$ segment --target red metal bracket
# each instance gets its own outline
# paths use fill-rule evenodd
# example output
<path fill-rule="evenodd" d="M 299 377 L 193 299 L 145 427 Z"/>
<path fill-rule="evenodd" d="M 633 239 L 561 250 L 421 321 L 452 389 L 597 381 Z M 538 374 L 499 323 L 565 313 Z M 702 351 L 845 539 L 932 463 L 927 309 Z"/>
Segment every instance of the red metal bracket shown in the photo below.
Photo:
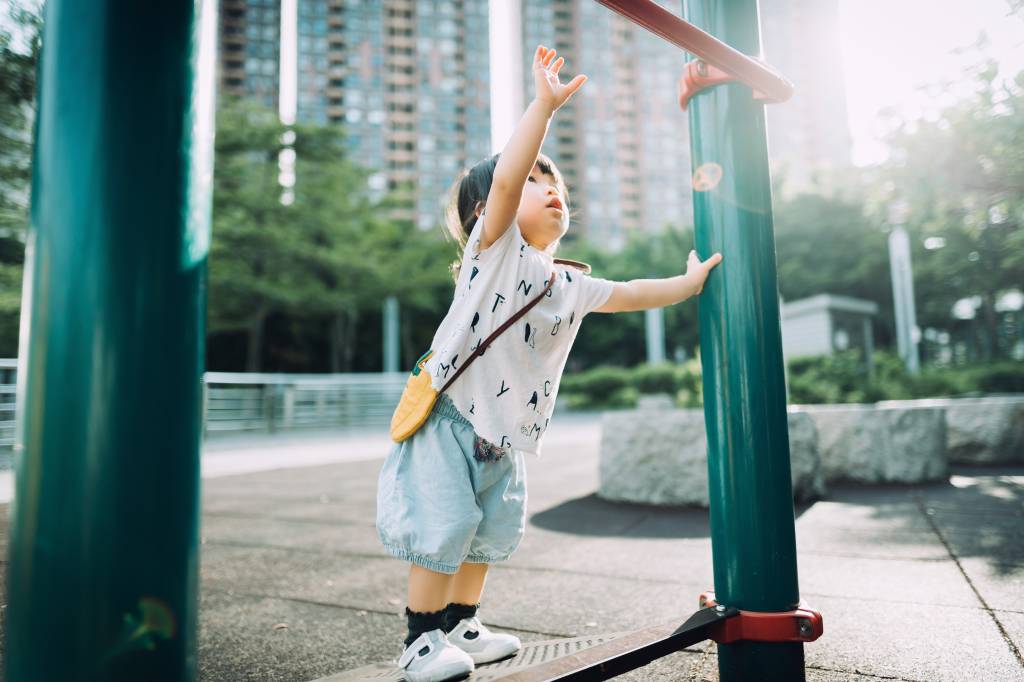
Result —
<path fill-rule="evenodd" d="M 757 612 L 740 610 L 739 615 L 725 620 L 712 630 L 711 639 L 718 643 L 731 643 L 739 640 L 773 642 L 811 642 L 819 638 L 823 633 L 823 622 L 821 614 L 802 601 L 796 610 L 784 612 Z M 702 593 L 699 602 L 701 608 L 708 607 L 718 607 L 713 590 Z"/>
<path fill-rule="evenodd" d="M 728 82 L 743 82 L 715 66 L 700 59 L 696 59 L 687 63 L 683 74 L 679 81 L 678 87 L 679 93 L 679 103 L 682 109 L 686 110 L 690 99 L 702 90 L 712 86 Z M 753 93 L 754 99 L 767 101 L 771 98 L 755 89 Z"/>

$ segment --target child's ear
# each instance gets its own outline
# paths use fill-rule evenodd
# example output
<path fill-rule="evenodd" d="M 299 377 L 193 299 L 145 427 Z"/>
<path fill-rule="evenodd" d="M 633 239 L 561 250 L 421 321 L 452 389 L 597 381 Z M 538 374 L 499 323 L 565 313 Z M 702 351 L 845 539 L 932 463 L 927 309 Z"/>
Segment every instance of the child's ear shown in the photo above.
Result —
<path fill-rule="evenodd" d="M 474 212 L 477 217 L 481 217 L 480 216 L 483 211 L 485 207 L 485 202 L 477 202 L 477 204 Z"/>

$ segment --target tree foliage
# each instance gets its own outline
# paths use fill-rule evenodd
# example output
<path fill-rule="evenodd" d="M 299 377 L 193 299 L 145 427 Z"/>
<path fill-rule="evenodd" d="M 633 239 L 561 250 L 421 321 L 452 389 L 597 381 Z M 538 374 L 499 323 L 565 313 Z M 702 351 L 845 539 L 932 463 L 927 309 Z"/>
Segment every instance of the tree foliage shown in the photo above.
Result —
<path fill-rule="evenodd" d="M 7 4 L 7 21 L 0 21 L 0 357 L 12 357 L 17 354 L 18 322 L 20 313 L 25 234 L 27 230 L 31 175 L 31 129 L 35 107 L 36 69 L 39 59 L 41 36 L 41 17 L 36 9 L 23 3 L 11 2 Z"/>
<path fill-rule="evenodd" d="M 210 262 L 209 330 L 213 334 L 240 332 L 247 338 L 244 369 L 252 372 L 264 368 L 264 358 L 275 354 L 264 344 L 268 321 L 277 316 L 277 327 L 298 325 L 301 334 L 320 334 L 329 340 L 323 358 L 287 356 L 293 370 L 352 371 L 361 318 L 376 313 L 385 297 L 393 295 L 412 310 L 433 307 L 438 289 L 450 284 L 443 263 L 443 245 L 407 224 L 387 217 L 397 201 L 391 196 L 372 198 L 367 181 L 370 172 L 348 159 L 343 128 L 332 126 L 299 125 L 286 129 L 273 112 L 245 100 L 224 100 L 218 114 L 215 165 L 214 221 Z M 292 203 L 282 202 L 284 191 L 279 177 L 282 155 L 293 159 L 295 178 Z"/>
<path fill-rule="evenodd" d="M 998 337 L 996 303 L 1001 293 L 1024 285 L 1024 71 L 1008 82 L 998 80 L 999 66 L 990 59 L 975 69 L 973 95 L 941 110 L 934 118 L 899 122 L 888 138 L 892 159 L 878 169 L 867 209 L 877 223 L 885 223 L 885 204 L 894 197 L 905 200 L 909 209 L 906 229 L 910 235 L 919 326 L 947 329 L 956 324 L 950 313 L 957 300 L 977 296 L 981 349 L 979 360 L 988 361 L 1007 351 L 996 347 Z M 944 247 L 928 249 L 924 245 L 942 243 Z"/>

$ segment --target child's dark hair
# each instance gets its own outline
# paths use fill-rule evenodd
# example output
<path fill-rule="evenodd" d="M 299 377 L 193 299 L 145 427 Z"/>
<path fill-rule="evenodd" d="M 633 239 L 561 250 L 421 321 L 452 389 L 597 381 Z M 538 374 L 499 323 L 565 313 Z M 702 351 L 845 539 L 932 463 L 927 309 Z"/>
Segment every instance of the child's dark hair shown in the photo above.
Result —
<path fill-rule="evenodd" d="M 493 180 L 494 173 L 500 154 L 496 154 L 479 162 L 469 169 L 463 171 L 450 188 L 445 210 L 445 225 L 446 235 L 454 239 L 458 245 L 458 257 L 450 266 L 453 277 L 457 280 L 460 268 L 462 255 L 468 239 L 477 217 L 476 210 L 486 202 Z M 566 215 L 571 215 L 568 191 L 560 172 L 550 158 L 543 154 L 538 154 L 537 164 L 542 173 L 553 176 L 564 201 Z"/>

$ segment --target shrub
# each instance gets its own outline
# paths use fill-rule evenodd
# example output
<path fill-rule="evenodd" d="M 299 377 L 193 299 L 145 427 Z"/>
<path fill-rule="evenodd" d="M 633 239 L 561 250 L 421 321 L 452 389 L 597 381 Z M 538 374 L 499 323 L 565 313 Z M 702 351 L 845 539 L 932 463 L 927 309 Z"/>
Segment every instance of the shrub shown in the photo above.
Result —
<path fill-rule="evenodd" d="M 629 385 L 630 381 L 630 370 L 621 367 L 611 366 L 604 366 L 583 372 L 564 376 L 561 382 L 560 390 L 577 395 L 588 395 L 599 400 L 601 396 L 609 396 Z"/>
<path fill-rule="evenodd" d="M 908 373 L 902 360 L 892 351 L 876 350 L 873 355 L 874 377 L 869 379 L 866 363 L 859 348 L 831 355 L 793 358 L 788 363 L 789 404 L 872 403 L 876 401 L 955 396 L 970 393 L 995 393 L 1024 392 L 1024 362 L 1009 361 L 965 368 L 924 367 L 917 376 Z M 698 408 L 703 404 L 701 368 L 699 354 L 682 364 L 641 365 L 631 369 L 607 366 L 564 377 L 562 383 L 563 398 L 571 409 L 600 409 L 634 406 L 640 393 L 667 393 L 674 396 L 677 407 Z"/>
<path fill-rule="evenodd" d="M 678 389 L 680 378 L 674 366 L 668 362 L 655 365 L 640 365 L 633 370 L 631 378 L 632 384 L 640 394 L 654 394 L 663 393 L 674 394 Z"/>
<path fill-rule="evenodd" d="M 993 363 L 987 366 L 977 368 L 972 371 L 975 387 L 978 390 L 989 393 L 1024 393 L 1024 362 L 1004 361 L 999 363 Z"/>

